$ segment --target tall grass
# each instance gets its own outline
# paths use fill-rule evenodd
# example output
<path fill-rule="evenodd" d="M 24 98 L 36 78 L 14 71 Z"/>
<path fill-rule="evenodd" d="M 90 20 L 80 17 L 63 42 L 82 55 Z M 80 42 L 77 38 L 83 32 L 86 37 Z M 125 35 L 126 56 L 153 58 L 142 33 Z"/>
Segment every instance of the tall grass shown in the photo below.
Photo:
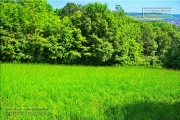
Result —
<path fill-rule="evenodd" d="M 105 67 L 71 66 L 26 64 L 1 64 L 1 119 L 8 119 L 17 120 L 21 119 L 23 120 L 40 119 L 46 120 L 53 119 L 62 119 L 66 120 L 71 119 L 94 120 L 106 119 L 129 120 L 139 120 L 146 119 L 150 120 L 161 119 L 168 119 L 176 120 L 180 119 L 180 71 L 167 70 L 159 68 L 130 66 L 132 67 Z"/>

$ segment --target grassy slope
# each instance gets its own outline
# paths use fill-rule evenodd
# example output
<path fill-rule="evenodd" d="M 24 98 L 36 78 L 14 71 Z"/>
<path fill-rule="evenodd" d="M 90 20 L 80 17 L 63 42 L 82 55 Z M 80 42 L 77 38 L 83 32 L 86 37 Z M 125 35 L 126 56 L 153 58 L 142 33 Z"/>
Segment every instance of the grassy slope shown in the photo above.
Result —
<path fill-rule="evenodd" d="M 1 64 L 1 71 L 1 117 L 4 119 L 44 119 L 90 119 L 88 120 L 97 119 L 146 119 L 150 120 L 159 119 L 180 119 L 180 71 L 167 70 L 158 68 L 146 67 L 95 67 L 73 66 L 43 65 L 7 64 Z M 39 115 L 29 115 L 19 114 L 7 116 L 6 112 L 9 111 L 6 107 L 47 107 L 50 115 L 37 113 Z"/>

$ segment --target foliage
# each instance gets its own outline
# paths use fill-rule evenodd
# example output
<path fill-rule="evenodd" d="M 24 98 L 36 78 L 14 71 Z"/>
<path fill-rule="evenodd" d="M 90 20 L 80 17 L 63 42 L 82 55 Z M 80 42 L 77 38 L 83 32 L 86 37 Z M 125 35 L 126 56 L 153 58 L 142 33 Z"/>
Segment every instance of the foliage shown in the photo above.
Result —
<path fill-rule="evenodd" d="M 179 41 L 171 45 L 171 47 L 169 48 L 165 54 L 165 58 L 164 63 L 164 65 L 163 63 L 164 67 L 176 69 L 180 69 L 180 39 Z"/>
<path fill-rule="evenodd" d="M 177 26 L 169 24 L 165 22 L 143 22 L 135 20 L 131 17 L 127 16 L 121 5 L 115 5 L 115 11 L 109 10 L 107 4 L 103 4 L 96 2 L 85 5 L 81 5 L 73 3 L 67 3 L 67 5 L 60 9 L 55 9 L 45 0 L 2 0 L 0 3 L 1 10 L 0 15 L 0 33 L 1 47 L 0 60 L 3 62 L 24 62 L 45 63 L 68 64 L 104 65 L 111 65 L 115 64 L 126 65 L 141 65 L 170 64 L 168 61 L 168 54 L 174 54 L 170 56 L 176 56 L 177 52 L 170 52 L 174 47 L 174 42 L 178 41 L 180 37 L 180 30 Z M 178 58 L 176 63 L 179 63 Z"/>

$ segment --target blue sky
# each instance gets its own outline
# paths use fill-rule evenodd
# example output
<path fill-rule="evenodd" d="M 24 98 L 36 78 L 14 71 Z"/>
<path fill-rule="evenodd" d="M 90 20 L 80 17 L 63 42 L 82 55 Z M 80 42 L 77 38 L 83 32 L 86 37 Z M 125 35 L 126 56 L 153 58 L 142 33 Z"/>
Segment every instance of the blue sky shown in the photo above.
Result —
<path fill-rule="evenodd" d="M 50 4 L 55 8 L 61 8 L 65 6 L 68 2 L 71 2 L 84 5 L 89 4 L 87 3 L 99 2 L 105 4 L 103 3 L 107 3 L 109 9 L 114 10 L 116 4 L 120 4 L 125 11 L 128 12 L 142 12 L 142 8 L 148 7 L 167 8 L 172 8 L 171 11 L 172 14 L 180 14 L 180 0 L 47 0 L 49 4 Z"/>

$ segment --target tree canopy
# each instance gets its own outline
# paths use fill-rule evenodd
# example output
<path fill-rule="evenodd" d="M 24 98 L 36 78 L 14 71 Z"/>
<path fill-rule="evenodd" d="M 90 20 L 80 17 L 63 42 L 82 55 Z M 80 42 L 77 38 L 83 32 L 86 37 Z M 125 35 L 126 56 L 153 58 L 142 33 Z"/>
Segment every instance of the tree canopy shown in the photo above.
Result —
<path fill-rule="evenodd" d="M 96 2 L 85 5 L 81 5 L 73 3 L 67 3 L 62 9 L 55 9 L 45 0 L 1 0 L 0 5 L 1 10 L 0 15 L 0 33 L 1 47 L 0 60 L 3 62 L 25 62 L 44 63 L 67 64 L 99 65 L 112 65 L 116 64 L 125 65 L 153 65 L 157 64 L 165 67 L 179 69 L 179 65 L 180 61 L 179 56 L 180 56 L 179 52 L 180 28 L 175 25 L 169 24 L 165 22 L 143 22 L 135 20 L 127 15 L 120 5 L 115 5 L 116 11 L 109 10 L 107 5 Z"/>

